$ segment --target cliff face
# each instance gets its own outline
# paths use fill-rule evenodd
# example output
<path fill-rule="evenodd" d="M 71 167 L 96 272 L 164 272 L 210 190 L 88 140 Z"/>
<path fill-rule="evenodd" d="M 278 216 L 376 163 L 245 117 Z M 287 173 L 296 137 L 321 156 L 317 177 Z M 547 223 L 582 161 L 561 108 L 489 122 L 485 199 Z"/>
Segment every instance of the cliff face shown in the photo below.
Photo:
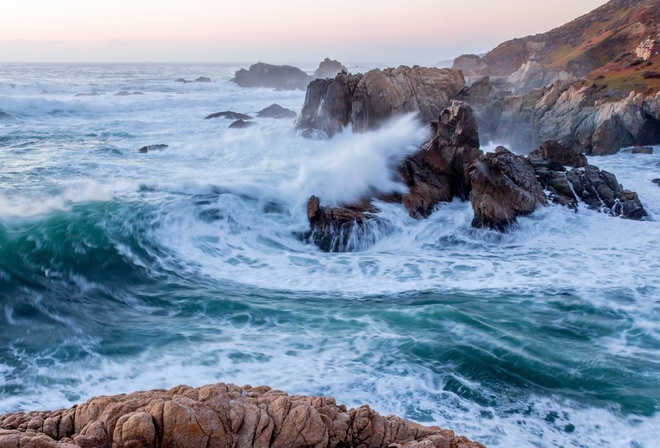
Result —
<path fill-rule="evenodd" d="M 181 386 L 170 389 L 94 398 L 81 405 L 53 412 L 38 412 L 7 414 L 0 417 L 0 447 L 76 448 L 80 447 L 221 448 L 243 447 L 320 448 L 397 446 L 402 448 L 443 447 L 484 448 L 481 444 L 455 435 L 453 431 L 411 423 L 394 416 L 382 417 L 367 406 L 348 410 L 331 398 L 292 396 L 265 386 L 253 388 L 219 383 L 198 388 Z"/>
<path fill-rule="evenodd" d="M 463 69 L 466 76 L 501 76 L 508 77 L 515 74 L 519 77 L 530 68 L 524 65 L 532 61 L 536 64 L 534 76 L 551 82 L 556 75 L 583 77 L 600 81 L 601 86 L 606 84 L 613 94 L 627 94 L 631 89 L 640 92 L 650 89 L 655 92 L 660 89 L 660 80 L 644 76 L 658 70 L 660 64 L 652 58 L 644 58 L 635 53 L 635 49 L 650 38 L 653 42 L 660 33 L 660 0 L 612 0 L 601 7 L 560 27 L 545 33 L 511 40 L 501 44 L 481 58 L 471 55 L 457 58 L 454 67 Z M 538 83 L 532 87 L 541 87 Z"/>
<path fill-rule="evenodd" d="M 419 114 L 420 119 L 427 122 L 436 119 L 445 106 L 464 88 L 465 82 L 462 74 L 459 70 L 401 66 L 395 69 L 372 70 L 363 75 L 340 73 L 333 79 L 317 79 L 309 84 L 304 105 L 297 125 L 297 129 L 321 131 L 330 137 L 349 125 L 357 132 L 375 128 L 394 115 L 415 112 Z"/>

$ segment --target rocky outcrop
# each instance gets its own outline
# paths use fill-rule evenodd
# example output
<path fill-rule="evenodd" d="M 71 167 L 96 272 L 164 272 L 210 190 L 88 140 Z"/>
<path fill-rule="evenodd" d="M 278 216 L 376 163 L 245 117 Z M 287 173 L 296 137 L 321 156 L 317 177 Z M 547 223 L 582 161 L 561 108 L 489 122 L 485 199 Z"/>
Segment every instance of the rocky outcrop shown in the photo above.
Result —
<path fill-rule="evenodd" d="M 570 150 L 555 140 L 551 140 L 545 142 L 537 149 L 530 153 L 530 157 L 539 157 L 545 159 L 550 163 L 562 166 L 579 167 L 583 167 L 587 165 L 587 158 L 582 154 Z"/>
<path fill-rule="evenodd" d="M 205 119 L 224 118 L 234 120 L 249 120 L 253 118 L 246 114 L 229 111 L 222 111 L 224 112 L 219 112 L 211 114 L 205 117 Z"/>
<path fill-rule="evenodd" d="M 380 210 L 371 204 L 370 200 L 366 199 L 358 203 L 345 206 L 324 208 L 320 206 L 320 199 L 313 195 L 309 200 L 307 206 L 307 213 L 310 229 L 305 235 L 305 239 L 314 243 L 321 249 L 328 252 L 346 252 L 363 250 L 375 243 L 376 236 L 389 232 L 389 223 L 376 215 Z"/>
<path fill-rule="evenodd" d="M 209 83 L 213 81 L 210 78 L 201 76 L 201 77 L 196 78 L 194 82 L 201 83 Z"/>
<path fill-rule="evenodd" d="M 524 157 L 513 154 L 504 147 L 498 147 L 494 153 L 485 154 L 473 163 L 469 170 L 469 175 L 472 189 L 469 196 L 474 213 L 472 227 L 493 229 L 504 231 L 516 222 L 517 217 L 531 214 L 538 206 L 547 204 L 546 198 L 532 166 Z"/>
<path fill-rule="evenodd" d="M 151 151 L 160 151 L 165 149 L 168 148 L 168 144 L 156 144 L 154 145 L 149 145 L 141 147 L 138 151 L 141 153 L 147 153 Z"/>
<path fill-rule="evenodd" d="M 481 444 L 456 435 L 450 430 L 418 425 L 390 415 L 383 417 L 367 406 L 348 409 L 331 398 L 321 397 L 290 396 L 283 392 L 265 386 L 255 387 L 219 383 L 196 388 L 181 386 L 170 389 L 94 398 L 78 406 L 53 412 L 10 413 L 0 417 L 0 447 L 7 448 L 31 447 L 48 448 L 106 447 L 197 448 L 272 447 L 306 448 L 373 447 L 430 448 L 434 447 L 483 448 Z"/>
<path fill-rule="evenodd" d="M 331 136 L 341 131 L 347 126 L 358 132 L 376 128 L 393 116 L 413 112 L 417 113 L 422 121 L 433 121 L 455 96 L 464 89 L 465 81 L 459 70 L 401 66 L 395 69 L 373 70 L 363 74 L 350 75 L 345 73 L 340 73 L 333 79 L 317 79 L 309 84 L 303 108 L 297 124 L 298 129 L 319 131 Z"/>
<path fill-rule="evenodd" d="M 250 127 L 255 125 L 257 123 L 255 123 L 251 121 L 246 121 L 242 119 L 239 119 L 230 124 L 229 129 L 242 129 Z"/>
<path fill-rule="evenodd" d="M 257 117 L 264 118 L 284 119 L 297 117 L 297 113 L 289 109 L 287 109 L 277 104 L 273 104 L 257 112 Z"/>
<path fill-rule="evenodd" d="M 576 85 L 573 81 L 558 81 L 542 89 L 535 89 L 525 95 L 515 95 L 492 88 L 486 100 L 480 97 L 475 109 L 483 140 L 503 142 L 522 152 L 538 146 L 541 141 L 557 140 L 574 152 L 595 155 L 613 154 L 622 148 L 635 145 L 651 145 L 660 143 L 660 92 L 654 95 L 632 94 L 622 100 L 613 102 L 594 101 L 592 87 Z M 467 102 L 471 101 L 469 88 L 465 94 Z"/>
<path fill-rule="evenodd" d="M 421 150 L 406 159 L 399 167 L 399 172 L 410 190 L 402 196 L 402 202 L 412 218 L 427 218 L 440 202 L 449 202 L 455 197 L 467 200 L 471 187 L 468 175 L 468 169 L 473 162 L 482 155 L 479 145 L 479 140 L 477 124 L 471 109 L 463 103 L 455 102 L 442 112 L 437 122 L 431 122 L 432 138 L 421 146 Z"/>
<path fill-rule="evenodd" d="M 231 80 L 242 87 L 265 87 L 274 88 L 280 90 L 288 90 L 305 89 L 308 84 L 313 78 L 298 68 L 287 65 L 272 65 L 259 62 L 249 67 L 249 70 L 241 69 L 235 72 L 235 77 Z"/>
<path fill-rule="evenodd" d="M 334 78 L 338 74 L 342 72 L 348 72 L 347 68 L 339 62 L 335 60 L 330 60 L 329 58 L 325 58 L 320 64 L 313 76 L 315 79 L 319 79 Z"/>

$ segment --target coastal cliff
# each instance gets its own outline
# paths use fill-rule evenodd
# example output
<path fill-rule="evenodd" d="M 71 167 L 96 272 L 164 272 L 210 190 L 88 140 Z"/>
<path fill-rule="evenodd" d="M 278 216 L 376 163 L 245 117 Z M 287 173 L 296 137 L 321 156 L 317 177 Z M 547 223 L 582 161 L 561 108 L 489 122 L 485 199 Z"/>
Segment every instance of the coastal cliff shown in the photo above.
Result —
<path fill-rule="evenodd" d="M 264 386 L 256 387 L 219 383 L 196 388 L 180 386 L 167 390 L 157 390 L 112 396 L 96 397 L 80 405 L 52 412 L 10 413 L 0 417 L 0 448 L 81 448 L 104 447 L 223 448 L 238 447 L 309 448 L 374 447 L 426 448 L 440 447 L 467 448 L 485 448 L 481 444 L 456 435 L 450 430 L 416 424 L 391 415 L 383 417 L 365 405 L 351 410 L 337 403 L 333 398 L 323 397 L 289 396 L 284 392 Z"/>

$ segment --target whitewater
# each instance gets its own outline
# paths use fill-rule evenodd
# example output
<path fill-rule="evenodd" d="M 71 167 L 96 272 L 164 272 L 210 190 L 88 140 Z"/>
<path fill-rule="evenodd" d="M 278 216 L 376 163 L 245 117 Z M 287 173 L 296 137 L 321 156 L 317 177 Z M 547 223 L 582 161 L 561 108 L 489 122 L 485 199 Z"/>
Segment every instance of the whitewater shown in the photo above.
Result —
<path fill-rule="evenodd" d="M 326 206 L 349 201 L 368 191 L 402 191 L 390 169 L 427 138 L 427 126 L 406 115 L 377 131 L 357 135 L 348 130 L 332 139 L 307 139 L 295 132 L 293 119 L 256 118 L 254 128 L 227 129 L 232 120 L 203 118 L 226 109 L 251 115 L 274 103 L 300 113 L 306 92 L 239 87 L 229 80 L 242 65 L 2 64 L 0 74 L 0 128 L 0 413 L 67 407 L 96 395 L 219 382 L 270 386 L 292 394 L 329 395 L 350 407 L 367 403 L 382 414 L 393 413 L 413 421 L 447 427 L 491 447 L 656 447 L 660 424 L 660 187 L 651 181 L 660 177 L 660 147 L 653 155 L 621 153 L 588 161 L 616 175 L 625 188 L 636 191 L 651 218 L 640 222 L 614 218 L 580 207 L 577 212 L 553 205 L 519 220 L 517 228 L 507 234 L 472 228 L 470 203 L 443 203 L 428 220 L 414 221 L 400 205 L 378 203 L 388 231 L 377 231 L 354 252 L 325 253 L 305 239 L 307 199 L 314 193 Z M 213 83 L 176 83 L 177 78 L 195 79 L 200 76 L 212 78 Z M 167 144 L 165 150 L 139 153 L 141 146 Z M 349 65 L 351 72 L 366 71 L 377 64 Z M 316 64 L 297 64 L 311 74 Z"/>

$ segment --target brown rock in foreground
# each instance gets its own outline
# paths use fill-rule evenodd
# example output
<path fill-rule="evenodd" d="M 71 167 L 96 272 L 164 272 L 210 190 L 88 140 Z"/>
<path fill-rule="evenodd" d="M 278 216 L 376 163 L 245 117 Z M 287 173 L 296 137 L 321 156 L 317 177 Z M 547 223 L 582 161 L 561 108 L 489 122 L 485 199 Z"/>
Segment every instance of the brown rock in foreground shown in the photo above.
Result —
<path fill-rule="evenodd" d="M 383 417 L 366 406 L 348 410 L 331 398 L 321 397 L 292 396 L 265 386 L 253 388 L 220 383 L 197 388 L 179 386 L 169 390 L 157 390 L 106 397 L 96 397 L 83 404 L 53 412 L 10 413 L 0 417 L 0 448 L 34 447 L 43 448 L 110 447 L 150 447 L 154 448 L 239 447 L 394 447 L 408 448 L 421 447 L 484 448 L 481 444 L 456 435 L 453 431 L 411 423 L 390 415 Z"/>

